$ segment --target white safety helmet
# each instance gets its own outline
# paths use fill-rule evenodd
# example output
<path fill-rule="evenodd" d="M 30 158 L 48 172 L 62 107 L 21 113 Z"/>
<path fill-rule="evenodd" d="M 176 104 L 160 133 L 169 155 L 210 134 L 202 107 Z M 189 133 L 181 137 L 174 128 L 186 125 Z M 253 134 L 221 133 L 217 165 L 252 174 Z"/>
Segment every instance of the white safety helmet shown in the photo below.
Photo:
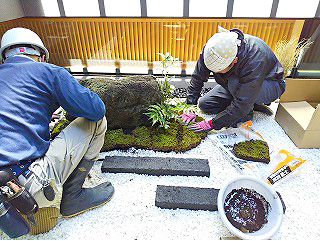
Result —
<path fill-rule="evenodd" d="M 236 38 L 238 38 L 238 34 L 234 32 L 226 31 L 228 32 L 222 31 L 224 32 L 219 32 L 213 35 L 208 41 L 204 49 L 204 62 L 207 68 L 213 72 L 218 72 L 223 70 L 231 64 L 235 58 L 237 54 L 238 49 L 238 45 L 242 42 Z"/>
<path fill-rule="evenodd" d="M 2 36 L 0 52 L 0 60 L 4 60 L 9 57 L 18 54 L 27 54 L 40 56 L 44 54 L 47 62 L 49 58 L 49 52 L 45 47 L 42 41 L 38 35 L 29 29 L 19 27 L 17 28 L 13 28 L 4 33 L 4 35 Z M 19 47 L 9 49 L 10 47 L 17 45 Z"/>

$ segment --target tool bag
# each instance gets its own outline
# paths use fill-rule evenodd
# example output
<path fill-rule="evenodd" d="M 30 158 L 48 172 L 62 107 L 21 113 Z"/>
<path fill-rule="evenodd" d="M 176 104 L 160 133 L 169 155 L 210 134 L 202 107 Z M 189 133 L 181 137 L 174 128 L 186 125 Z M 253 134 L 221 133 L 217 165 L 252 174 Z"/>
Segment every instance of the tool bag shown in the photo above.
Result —
<path fill-rule="evenodd" d="M 32 225 L 36 225 L 34 215 L 38 210 L 38 205 L 34 198 L 30 194 L 23 185 L 21 185 L 17 178 L 14 175 L 10 168 L 5 168 L 0 171 L 0 226 L 1 230 L 7 234 L 10 238 L 14 238 L 19 237 L 29 232 L 30 228 L 26 221 L 22 218 L 21 213 L 24 214 Z"/>

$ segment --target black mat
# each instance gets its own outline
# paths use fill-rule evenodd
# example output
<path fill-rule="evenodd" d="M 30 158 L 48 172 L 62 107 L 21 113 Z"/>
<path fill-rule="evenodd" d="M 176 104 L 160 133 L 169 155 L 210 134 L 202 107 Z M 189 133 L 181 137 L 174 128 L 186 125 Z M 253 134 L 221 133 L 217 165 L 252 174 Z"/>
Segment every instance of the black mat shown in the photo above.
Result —
<path fill-rule="evenodd" d="M 194 176 L 201 176 L 210 177 L 210 168 L 207 159 L 185 158 L 156 157 L 140 157 L 118 156 L 113 156 L 111 157 L 107 156 L 103 162 L 101 169 L 102 172 L 121 173 L 135 173 L 139 174 L 160 175 L 171 175 Z"/>
<path fill-rule="evenodd" d="M 158 185 L 156 190 L 156 194 L 155 205 L 158 207 L 163 208 L 174 209 L 178 208 L 183 209 L 200 210 L 204 210 L 217 211 L 217 200 L 219 189 L 209 188 L 186 187 L 176 186 L 168 186 Z"/>

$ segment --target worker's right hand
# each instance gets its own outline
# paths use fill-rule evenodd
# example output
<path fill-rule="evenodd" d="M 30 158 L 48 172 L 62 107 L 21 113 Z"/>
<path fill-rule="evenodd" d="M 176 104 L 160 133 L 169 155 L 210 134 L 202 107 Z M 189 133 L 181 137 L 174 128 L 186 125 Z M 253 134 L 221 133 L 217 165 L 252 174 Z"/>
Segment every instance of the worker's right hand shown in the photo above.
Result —
<path fill-rule="evenodd" d="M 203 121 L 196 123 L 188 127 L 189 130 L 195 132 L 208 132 L 214 129 L 213 127 L 212 120 L 203 120 Z"/>
<path fill-rule="evenodd" d="M 191 111 L 188 111 L 186 112 L 179 116 L 179 117 L 185 125 L 187 125 L 191 122 L 195 122 L 196 118 L 196 114 L 195 113 Z"/>

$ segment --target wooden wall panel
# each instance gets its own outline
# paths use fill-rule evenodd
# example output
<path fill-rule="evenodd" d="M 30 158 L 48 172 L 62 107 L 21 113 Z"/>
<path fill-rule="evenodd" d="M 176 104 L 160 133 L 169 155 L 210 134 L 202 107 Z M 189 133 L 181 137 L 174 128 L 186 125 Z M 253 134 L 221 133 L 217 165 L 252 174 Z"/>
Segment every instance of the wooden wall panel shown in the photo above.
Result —
<path fill-rule="evenodd" d="M 163 53 L 170 52 L 172 56 L 184 62 L 196 61 L 203 46 L 210 37 L 216 32 L 218 25 L 228 29 L 234 28 L 238 28 L 248 34 L 254 35 L 262 39 L 273 49 L 277 41 L 281 39 L 289 39 L 294 36 L 300 36 L 304 20 L 285 20 L 263 19 L 180 19 L 176 18 L 172 19 L 158 18 L 23 18 L 0 23 L 0 36 L 8 29 L 19 26 L 29 28 L 38 33 L 44 42 L 50 53 L 50 62 L 62 66 L 68 66 L 74 62 L 80 62 L 83 66 L 87 66 L 87 60 L 108 61 L 132 60 L 152 62 L 161 60 L 160 56 L 156 53 Z"/>

